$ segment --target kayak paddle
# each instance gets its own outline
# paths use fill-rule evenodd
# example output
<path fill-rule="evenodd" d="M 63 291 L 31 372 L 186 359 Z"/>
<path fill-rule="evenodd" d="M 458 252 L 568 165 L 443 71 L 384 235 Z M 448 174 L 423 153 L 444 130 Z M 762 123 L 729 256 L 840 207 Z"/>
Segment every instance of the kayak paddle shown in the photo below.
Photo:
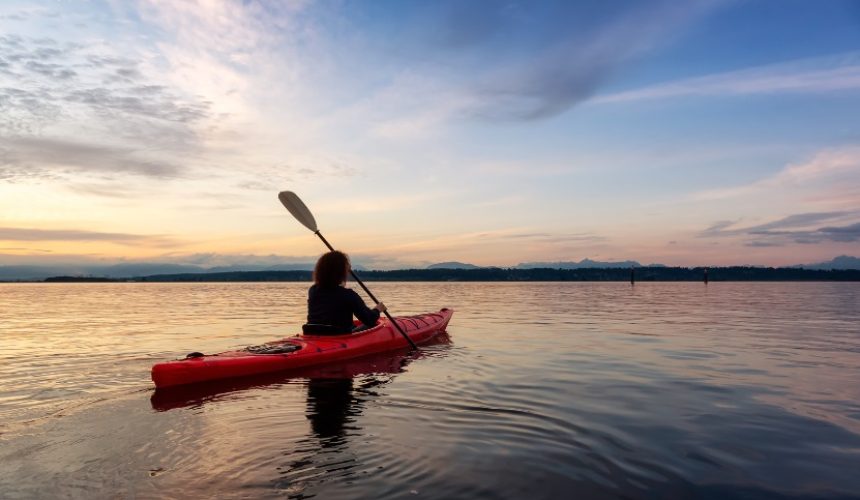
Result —
<path fill-rule="evenodd" d="M 278 198 L 287 210 L 303 225 L 319 237 L 329 250 L 334 251 L 333 247 L 324 237 L 321 233 L 311 212 L 296 194 L 290 191 L 283 191 L 278 194 Z M 418 350 L 417 346 L 408 336 L 390 314 L 387 310 L 383 313 L 394 326 L 401 335 L 406 339 L 413 349 Z M 358 277 L 350 267 L 350 273 L 352 277 L 362 288 L 376 305 L 379 301 Z"/>

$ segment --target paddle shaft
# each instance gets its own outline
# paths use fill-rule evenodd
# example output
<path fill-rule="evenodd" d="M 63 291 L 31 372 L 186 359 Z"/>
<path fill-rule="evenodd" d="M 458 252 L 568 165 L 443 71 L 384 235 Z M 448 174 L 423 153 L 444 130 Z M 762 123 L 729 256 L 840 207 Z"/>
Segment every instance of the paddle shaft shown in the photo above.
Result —
<path fill-rule="evenodd" d="M 390 322 L 411 346 L 413 349 L 418 350 L 417 346 L 402 329 L 395 319 L 387 311 L 383 312 Z M 362 288 L 376 305 L 380 302 L 367 287 L 358 277 L 352 269 L 349 270 L 352 277 Z M 331 251 L 335 251 L 331 244 L 324 237 L 319 230 L 314 232 L 321 240 Z"/>

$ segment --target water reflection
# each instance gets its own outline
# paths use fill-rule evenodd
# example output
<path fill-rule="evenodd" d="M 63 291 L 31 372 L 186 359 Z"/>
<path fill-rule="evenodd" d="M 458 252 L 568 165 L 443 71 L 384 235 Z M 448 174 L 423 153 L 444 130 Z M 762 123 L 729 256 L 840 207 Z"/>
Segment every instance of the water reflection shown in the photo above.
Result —
<path fill-rule="evenodd" d="M 352 393 L 353 389 L 353 378 L 344 379 L 308 379 L 307 394 L 308 399 L 307 416 L 311 423 L 312 432 L 320 439 L 322 448 L 327 448 L 339 445 L 343 442 L 344 425 L 350 417 L 354 417 L 360 413 L 360 406 L 352 407 L 355 400 Z"/>
<path fill-rule="evenodd" d="M 353 376 L 346 378 L 311 378 L 307 380 L 307 409 L 306 416 L 310 423 L 312 432 L 320 441 L 322 448 L 330 448 L 344 443 L 344 436 L 348 424 L 354 423 L 356 418 L 360 415 L 366 402 L 378 394 L 371 389 L 390 383 L 396 374 L 404 371 L 406 366 L 415 359 L 414 355 L 395 358 L 387 367 L 391 370 L 384 372 L 378 372 L 360 377 Z M 358 379 L 358 388 L 353 387 Z"/>

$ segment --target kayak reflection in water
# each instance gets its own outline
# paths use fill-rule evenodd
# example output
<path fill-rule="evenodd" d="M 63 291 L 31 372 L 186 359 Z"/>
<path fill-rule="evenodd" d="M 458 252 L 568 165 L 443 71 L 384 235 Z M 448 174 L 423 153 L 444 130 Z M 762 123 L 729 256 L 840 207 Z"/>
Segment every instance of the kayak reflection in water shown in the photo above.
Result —
<path fill-rule="evenodd" d="M 310 287 L 308 295 L 308 309 L 307 324 L 303 325 L 303 333 L 314 335 L 333 335 L 359 331 L 374 326 L 380 317 L 380 313 L 387 311 L 385 306 L 381 301 L 373 308 L 369 308 L 358 294 L 345 286 L 351 267 L 348 255 L 339 251 L 332 251 L 322 255 L 316 264 L 313 274 L 314 284 Z M 353 315 L 361 322 L 361 326 L 354 326 Z"/>

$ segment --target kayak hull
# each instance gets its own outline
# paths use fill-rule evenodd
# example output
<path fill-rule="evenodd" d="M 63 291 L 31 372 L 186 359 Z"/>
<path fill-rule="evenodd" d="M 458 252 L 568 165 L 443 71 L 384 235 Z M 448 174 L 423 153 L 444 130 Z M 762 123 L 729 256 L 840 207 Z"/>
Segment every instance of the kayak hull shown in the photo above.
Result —
<path fill-rule="evenodd" d="M 151 374 L 156 388 L 161 388 L 261 374 L 338 362 L 371 354 L 400 349 L 409 345 L 403 337 L 386 318 L 382 318 L 374 327 L 357 333 L 342 335 L 299 335 L 268 343 L 266 347 L 299 348 L 293 352 L 274 354 L 256 354 L 246 350 L 232 351 L 159 363 L 153 366 Z M 415 344 L 427 342 L 445 330 L 453 312 L 450 308 L 436 312 L 407 317 L 393 318 Z"/>

